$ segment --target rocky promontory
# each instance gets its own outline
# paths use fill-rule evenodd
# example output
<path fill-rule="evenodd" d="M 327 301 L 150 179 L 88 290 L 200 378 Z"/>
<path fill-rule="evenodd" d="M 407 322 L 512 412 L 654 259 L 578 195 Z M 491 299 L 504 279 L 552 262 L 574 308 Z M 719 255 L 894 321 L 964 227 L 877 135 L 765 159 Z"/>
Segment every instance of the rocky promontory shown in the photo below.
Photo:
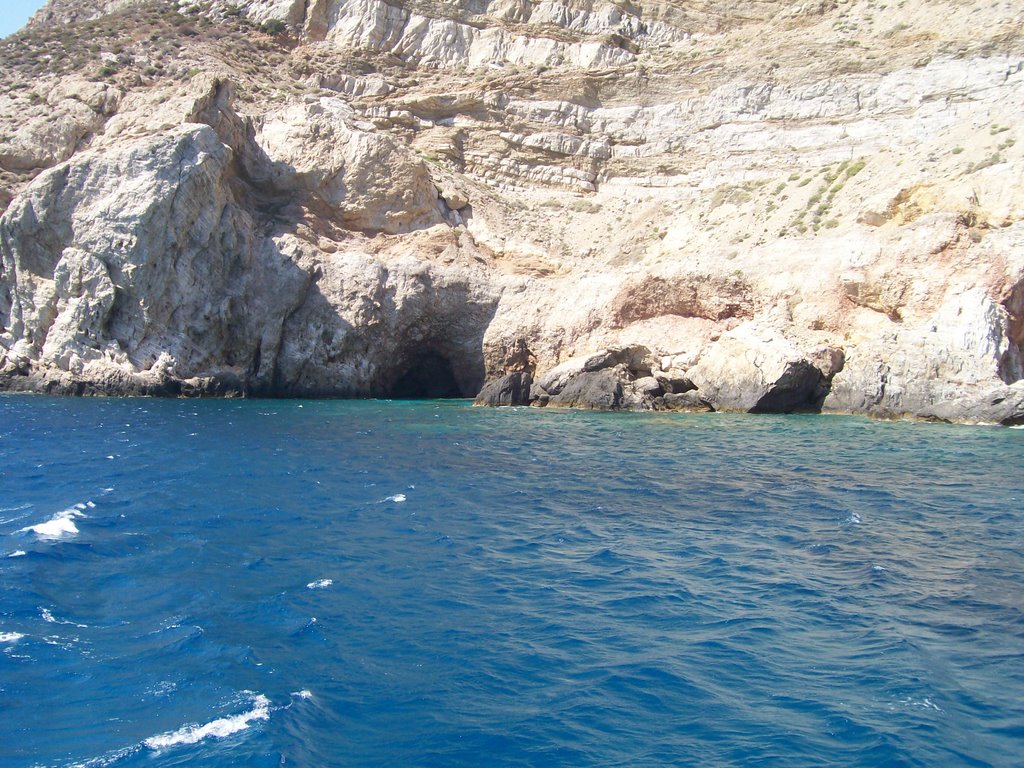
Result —
<path fill-rule="evenodd" d="M 823 411 L 1003 424 L 1024 423 L 1024 142 L 1024 14 L 1016 3 L 937 0 L 699 3 L 368 0 L 51 0 L 23 31 L 0 43 L 0 388 L 55 393 L 369 397 L 476 397 L 485 404 L 656 410 Z"/>

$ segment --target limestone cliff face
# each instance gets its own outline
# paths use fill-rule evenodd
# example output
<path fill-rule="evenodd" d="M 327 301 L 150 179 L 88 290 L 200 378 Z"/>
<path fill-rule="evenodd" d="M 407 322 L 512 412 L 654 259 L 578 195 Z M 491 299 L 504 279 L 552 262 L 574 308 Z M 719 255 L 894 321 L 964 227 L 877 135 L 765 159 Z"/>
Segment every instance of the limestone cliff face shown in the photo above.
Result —
<path fill-rule="evenodd" d="M 3 387 L 69 392 L 240 393 L 275 395 L 476 395 L 487 380 L 496 402 L 643 408 L 805 409 L 1007 423 L 1024 420 L 1024 160 L 1017 136 L 1024 106 L 1024 16 L 1015 4 L 909 0 L 897 9 L 866 2 L 706 2 L 685 7 L 660 3 L 321 0 L 110 0 L 72 3 L 52 0 L 24 31 L 0 43 L 0 381 Z"/>

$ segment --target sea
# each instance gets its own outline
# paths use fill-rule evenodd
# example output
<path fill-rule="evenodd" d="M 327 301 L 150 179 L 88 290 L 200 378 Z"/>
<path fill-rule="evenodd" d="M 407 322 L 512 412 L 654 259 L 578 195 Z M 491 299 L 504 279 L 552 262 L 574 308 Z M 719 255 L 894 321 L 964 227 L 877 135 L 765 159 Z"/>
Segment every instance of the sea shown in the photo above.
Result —
<path fill-rule="evenodd" d="M 0 766 L 69 766 L 574 766 L 1022 766 L 1024 760 L 1024 431 L 814 415 L 620 414 L 473 407 L 466 401 L 356 401 L 77 399 L 0 395 Z"/>

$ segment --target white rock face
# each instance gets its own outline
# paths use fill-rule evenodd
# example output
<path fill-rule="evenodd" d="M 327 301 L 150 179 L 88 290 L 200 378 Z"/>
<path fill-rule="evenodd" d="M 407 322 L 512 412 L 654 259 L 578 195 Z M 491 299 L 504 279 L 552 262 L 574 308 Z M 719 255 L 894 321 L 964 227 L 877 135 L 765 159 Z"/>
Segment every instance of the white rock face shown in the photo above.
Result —
<path fill-rule="evenodd" d="M 565 64 L 587 67 L 612 65 L 633 60 L 633 53 L 587 36 L 605 35 L 614 30 L 630 31 L 640 26 L 635 16 L 624 22 L 624 13 L 610 3 L 597 10 L 574 9 L 558 3 L 516 3 L 480 13 L 464 8 L 447 18 L 428 15 L 375 0 L 344 1 L 322 0 L 311 8 L 305 28 L 316 39 L 323 30 L 323 39 L 333 46 L 345 49 L 366 48 L 389 52 L 426 66 L 445 67 L 457 66 L 482 67 L 507 64 L 531 66 Z M 514 22 L 523 28 L 522 33 L 496 22 Z M 545 29 L 559 29 L 562 35 L 545 37 Z M 572 31 L 577 39 L 564 40 L 565 33 Z"/>
<path fill-rule="evenodd" d="M 39 364 L 82 376 L 126 375 L 149 372 L 161 360 L 168 374 L 185 377 L 204 371 L 245 370 L 261 339 L 275 334 L 273 316 L 287 311 L 308 279 L 254 238 L 252 219 L 235 204 L 227 176 L 232 154 L 208 125 L 184 125 L 168 134 L 128 144 L 116 152 L 86 153 L 41 175 L 0 219 L 0 253 L 15 290 L 6 325 L 9 337 L 29 342 Z"/>
<path fill-rule="evenodd" d="M 1024 55 L 1020 12 L 1011 4 L 909 0 L 897 9 L 869 3 L 711 3 L 694 9 L 649 2 L 381 2 L 377 0 L 191 0 L 155 5 L 139 0 L 74 3 L 52 0 L 25 35 L 0 51 L 8 87 L 0 90 L 0 378 L 4 387 L 109 392 L 226 392 L 357 395 L 426 391 L 475 395 L 484 381 L 513 374 L 568 404 L 754 410 L 814 409 L 972 421 L 1018 422 L 1024 329 Z M 92 38 L 73 67 L 54 58 L 50 47 L 78 30 Z M 645 359 L 595 364 L 612 350 L 643 348 Z"/>
<path fill-rule="evenodd" d="M 825 378 L 823 372 L 809 361 L 808 355 L 771 329 L 760 328 L 748 323 L 728 333 L 708 349 L 697 365 L 687 371 L 687 375 L 703 398 L 717 410 L 757 411 L 787 411 L 815 406 Z"/>
<path fill-rule="evenodd" d="M 357 127 L 354 111 L 338 98 L 321 98 L 318 103 L 297 105 L 269 115 L 255 138 L 272 163 L 275 185 L 284 188 L 299 188 L 313 195 L 332 210 L 347 228 L 394 233 L 427 227 L 442 221 L 435 190 L 425 166 L 402 152 L 390 137 Z"/>

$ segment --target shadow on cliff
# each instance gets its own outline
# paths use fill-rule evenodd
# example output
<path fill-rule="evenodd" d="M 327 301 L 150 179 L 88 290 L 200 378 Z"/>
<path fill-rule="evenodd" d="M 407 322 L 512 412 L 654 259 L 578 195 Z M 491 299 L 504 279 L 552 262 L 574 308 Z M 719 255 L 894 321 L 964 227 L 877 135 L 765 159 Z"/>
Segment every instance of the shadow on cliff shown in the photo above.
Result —
<path fill-rule="evenodd" d="M 274 333 L 275 318 L 266 318 L 258 341 L 238 339 L 240 349 L 249 349 L 245 360 L 224 361 L 246 372 L 237 389 L 245 395 L 273 397 L 373 397 L 420 398 L 475 397 L 485 378 L 483 337 L 497 310 L 497 296 L 474 286 L 471 275 L 466 281 L 452 281 L 450 275 L 438 276 L 432 263 L 422 259 L 420 268 L 393 279 L 389 267 L 382 265 L 377 307 L 358 326 L 342 317 L 341 295 L 352 287 L 338 284 L 326 292 L 320 284 L 329 278 L 331 254 L 320 252 L 314 242 L 317 231 L 324 231 L 338 241 L 353 234 L 290 164 L 272 160 L 256 140 L 252 122 L 233 111 L 231 83 L 218 79 L 191 117 L 210 126 L 234 152 L 229 184 L 236 207 L 252 219 L 257 237 L 267 245 L 264 258 L 278 261 L 282 286 L 301 285 Z M 309 245 L 304 265 L 281 251 L 273 238 L 288 234 Z M 439 201 L 438 219 L 452 223 L 443 201 Z M 381 232 L 356 230 L 370 238 Z M 397 282 L 406 283 L 406 289 L 400 297 Z"/>
<path fill-rule="evenodd" d="M 279 336 L 271 352 L 272 360 L 256 360 L 246 385 L 246 395 L 276 397 L 364 397 L 405 399 L 474 397 L 483 385 L 485 374 L 483 336 L 496 310 L 497 301 L 478 301 L 468 285 L 456 284 L 433 290 L 430 272 L 416 276 L 422 281 L 412 300 L 400 301 L 385 269 L 381 283 L 382 295 L 374 315 L 357 326 L 342 317 L 337 304 L 319 286 L 325 275 L 320 266 L 307 273 L 309 280 L 294 310 L 281 322 Z"/>

